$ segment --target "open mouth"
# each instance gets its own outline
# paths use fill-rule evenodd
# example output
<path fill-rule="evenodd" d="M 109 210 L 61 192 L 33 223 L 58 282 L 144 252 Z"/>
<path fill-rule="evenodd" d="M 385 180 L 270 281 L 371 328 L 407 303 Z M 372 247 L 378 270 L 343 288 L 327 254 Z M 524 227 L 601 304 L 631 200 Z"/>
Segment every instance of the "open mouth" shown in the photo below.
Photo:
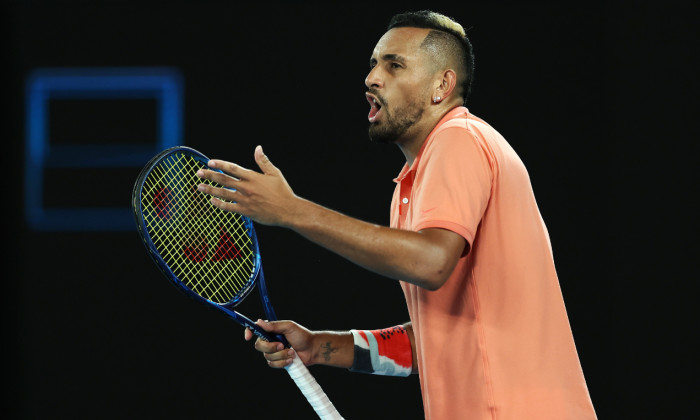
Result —
<path fill-rule="evenodd" d="M 381 103 L 372 95 L 368 94 L 367 93 L 366 97 L 370 105 L 370 110 L 368 115 L 368 119 L 370 123 L 376 121 L 381 111 L 382 107 Z"/>

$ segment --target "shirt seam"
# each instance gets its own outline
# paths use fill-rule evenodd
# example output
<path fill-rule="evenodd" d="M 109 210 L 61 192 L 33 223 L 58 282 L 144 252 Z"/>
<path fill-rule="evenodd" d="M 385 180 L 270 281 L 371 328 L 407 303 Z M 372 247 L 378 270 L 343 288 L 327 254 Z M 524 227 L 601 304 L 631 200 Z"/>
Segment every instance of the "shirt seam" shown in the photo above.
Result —
<path fill-rule="evenodd" d="M 496 420 L 496 411 L 495 396 L 493 388 L 493 379 L 490 370 L 490 365 L 488 355 L 486 348 L 486 340 L 484 328 L 480 310 L 480 304 L 475 275 L 473 268 L 472 268 L 471 273 L 472 281 L 470 284 L 472 290 L 475 316 L 479 338 L 479 343 L 482 354 L 482 361 L 488 397 L 489 408 L 492 420 Z"/>

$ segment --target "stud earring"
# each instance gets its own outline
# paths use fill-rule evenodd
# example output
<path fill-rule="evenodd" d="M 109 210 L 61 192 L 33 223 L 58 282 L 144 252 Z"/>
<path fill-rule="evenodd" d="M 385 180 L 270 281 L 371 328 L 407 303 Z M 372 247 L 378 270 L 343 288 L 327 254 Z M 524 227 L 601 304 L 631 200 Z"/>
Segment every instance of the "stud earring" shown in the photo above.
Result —
<path fill-rule="evenodd" d="M 439 97 L 435 97 L 433 100 L 434 103 L 439 103 L 441 101 L 441 97 L 437 96 Z"/>

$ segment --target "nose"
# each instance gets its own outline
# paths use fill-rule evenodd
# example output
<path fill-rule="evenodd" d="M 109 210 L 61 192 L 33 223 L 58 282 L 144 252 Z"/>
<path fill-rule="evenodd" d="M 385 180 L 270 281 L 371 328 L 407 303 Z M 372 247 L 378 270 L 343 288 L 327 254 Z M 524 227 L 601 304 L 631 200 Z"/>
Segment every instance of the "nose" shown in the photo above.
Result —
<path fill-rule="evenodd" d="M 369 88 L 379 88 L 383 86 L 383 82 L 380 76 L 380 67 L 377 65 L 370 70 L 365 80 L 365 85 Z"/>

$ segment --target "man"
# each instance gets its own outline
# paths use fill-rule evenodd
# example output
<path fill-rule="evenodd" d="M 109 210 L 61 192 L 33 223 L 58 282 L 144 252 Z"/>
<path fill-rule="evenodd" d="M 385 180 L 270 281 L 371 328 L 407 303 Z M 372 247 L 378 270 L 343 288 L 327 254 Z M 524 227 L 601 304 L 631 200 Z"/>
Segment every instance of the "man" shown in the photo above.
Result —
<path fill-rule="evenodd" d="M 217 207 L 249 216 L 259 223 L 286 227 L 372 271 L 400 281 L 412 322 L 378 331 L 312 332 L 290 321 L 258 322 L 267 331 L 284 334 L 301 359 L 308 365 L 319 363 L 373 374 L 396 375 L 419 373 L 426 419 L 592 419 L 596 417 L 582 373 L 556 275 L 547 231 L 538 211 L 525 166 L 501 135 L 463 106 L 473 74 L 472 49 L 461 25 L 433 11 L 396 15 L 371 54 L 371 69 L 365 82 L 368 89 L 370 136 L 375 141 L 396 143 L 407 161 L 396 180 L 397 184 L 391 206 L 391 227 L 383 227 L 356 220 L 296 196 L 282 175 L 258 146 L 254 154 L 262 174 L 225 161 L 212 160 L 209 166 L 224 172 L 200 171 L 200 175 L 232 189 L 220 189 L 202 185 L 200 190 L 215 197 L 211 200 Z M 278 343 L 257 340 L 255 346 L 274 368 L 290 364 L 293 352 Z"/>

